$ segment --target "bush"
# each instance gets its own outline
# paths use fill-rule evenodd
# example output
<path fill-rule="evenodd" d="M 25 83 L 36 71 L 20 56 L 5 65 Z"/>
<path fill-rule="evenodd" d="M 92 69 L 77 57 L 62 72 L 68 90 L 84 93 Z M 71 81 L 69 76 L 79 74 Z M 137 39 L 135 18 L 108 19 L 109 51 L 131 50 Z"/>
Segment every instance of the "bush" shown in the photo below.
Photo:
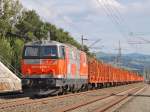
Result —
<path fill-rule="evenodd" d="M 3 38 L 0 38 L 0 56 L 5 58 L 6 61 L 10 63 L 11 63 L 11 62 L 13 55 L 13 51 L 11 46 L 8 40 Z"/>

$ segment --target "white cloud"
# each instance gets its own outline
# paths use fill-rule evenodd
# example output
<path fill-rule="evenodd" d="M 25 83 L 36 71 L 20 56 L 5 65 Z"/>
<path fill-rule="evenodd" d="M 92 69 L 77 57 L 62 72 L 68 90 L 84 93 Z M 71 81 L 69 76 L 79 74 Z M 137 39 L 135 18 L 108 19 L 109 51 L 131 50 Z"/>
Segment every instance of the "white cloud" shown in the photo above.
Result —
<path fill-rule="evenodd" d="M 132 13 L 137 14 L 146 14 L 150 12 L 149 9 L 150 11 L 150 0 L 138 0 L 127 4 L 126 7 L 126 11 L 127 13 L 131 13 L 134 14 Z"/>
<path fill-rule="evenodd" d="M 103 45 L 110 48 L 114 47 L 114 43 L 118 43 L 118 39 L 125 43 L 125 47 L 127 46 L 131 47 L 126 43 L 126 39 L 121 36 L 117 28 L 113 24 L 110 20 L 111 19 L 107 17 L 103 8 L 104 3 L 106 7 L 110 9 L 112 8 L 116 10 L 116 9 L 124 16 L 122 17 L 126 17 L 125 19 L 127 23 L 126 25 L 133 25 L 134 31 L 143 30 L 149 29 L 149 25 L 142 22 L 145 22 L 145 18 L 150 18 L 150 14 L 149 16 L 146 14 L 150 13 L 150 0 L 125 0 L 123 3 L 122 0 L 98 0 L 100 4 L 95 0 L 79 0 L 81 1 L 73 0 L 25 0 L 21 0 L 24 5 L 24 6 L 30 9 L 35 9 L 41 17 L 45 20 L 57 25 L 59 27 L 61 27 L 70 32 L 76 39 L 80 39 L 81 34 L 84 34 L 86 38 L 92 39 L 95 40 L 101 37 L 103 41 Z M 136 21 L 138 21 L 143 21 L 140 23 Z M 136 18 L 138 17 L 135 15 L 137 15 L 141 17 Z M 140 15 L 146 15 L 143 17 Z M 101 43 L 97 45 L 99 46 Z M 115 12 L 114 10 L 113 13 Z"/>

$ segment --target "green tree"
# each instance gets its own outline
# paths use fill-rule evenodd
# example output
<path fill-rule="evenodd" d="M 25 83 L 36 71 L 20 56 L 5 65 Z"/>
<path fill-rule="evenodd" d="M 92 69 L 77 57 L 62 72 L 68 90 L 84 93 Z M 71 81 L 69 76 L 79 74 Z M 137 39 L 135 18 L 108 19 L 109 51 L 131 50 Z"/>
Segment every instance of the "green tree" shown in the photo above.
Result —
<path fill-rule="evenodd" d="M 47 34 L 48 31 L 46 30 L 45 25 L 40 19 L 39 15 L 33 10 L 29 11 L 25 11 L 22 16 L 22 17 L 18 23 L 17 25 L 16 23 L 16 27 L 18 30 L 16 33 L 23 36 L 28 37 L 29 40 L 37 40 L 37 39 L 39 40 L 43 38 L 46 38 Z"/>
<path fill-rule="evenodd" d="M 24 40 L 18 39 L 13 39 L 12 42 L 13 40 L 12 44 L 13 42 L 12 48 L 13 52 L 12 61 L 12 65 L 18 70 L 20 70 L 21 65 L 20 65 L 22 57 L 23 48 L 24 44 Z"/>
<path fill-rule="evenodd" d="M 3 2 L 4 6 L 4 12 L 3 16 L 0 17 L 0 24 L 1 26 L 0 31 L 1 35 L 0 36 L 2 36 L 6 35 L 6 33 L 11 31 L 13 27 L 21 17 L 22 6 L 19 1 L 20 0 L 3 0 L 4 4 Z"/>
<path fill-rule="evenodd" d="M 8 63 L 11 63 L 13 55 L 12 48 L 8 40 L 7 40 L 3 38 L 1 38 L 0 41 L 0 54 L 2 61 L 4 57 L 5 59 Z"/>
<path fill-rule="evenodd" d="M 36 40 L 47 39 L 48 36 L 47 35 L 49 31 L 51 35 L 51 40 L 57 41 L 63 43 L 67 43 L 72 45 L 78 48 L 79 49 L 81 49 L 81 46 L 68 32 L 61 28 L 59 28 L 52 24 L 48 22 L 45 22 L 41 20 L 39 15 L 33 10 L 24 10 L 22 6 L 19 2 L 19 0 L 4 0 L 4 15 L 0 17 L 0 55 L 1 55 L 6 58 L 6 60 L 10 63 L 18 70 L 20 69 L 20 65 L 22 53 L 22 50 L 25 42 Z M 88 48 L 85 45 L 85 51 L 89 54 Z"/>

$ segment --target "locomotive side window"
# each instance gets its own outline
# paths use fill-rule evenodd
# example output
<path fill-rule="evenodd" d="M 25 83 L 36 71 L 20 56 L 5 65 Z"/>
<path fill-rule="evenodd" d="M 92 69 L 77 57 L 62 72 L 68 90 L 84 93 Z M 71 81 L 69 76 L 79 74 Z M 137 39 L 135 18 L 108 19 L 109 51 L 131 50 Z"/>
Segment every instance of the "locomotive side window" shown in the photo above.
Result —
<path fill-rule="evenodd" d="M 34 46 L 27 46 L 29 47 L 25 47 L 24 54 L 25 57 L 34 57 L 39 56 L 39 47 L 34 47 L 36 46 L 32 47 Z"/>
<path fill-rule="evenodd" d="M 58 47 L 60 48 L 60 58 L 65 59 L 65 47 L 63 46 Z"/>

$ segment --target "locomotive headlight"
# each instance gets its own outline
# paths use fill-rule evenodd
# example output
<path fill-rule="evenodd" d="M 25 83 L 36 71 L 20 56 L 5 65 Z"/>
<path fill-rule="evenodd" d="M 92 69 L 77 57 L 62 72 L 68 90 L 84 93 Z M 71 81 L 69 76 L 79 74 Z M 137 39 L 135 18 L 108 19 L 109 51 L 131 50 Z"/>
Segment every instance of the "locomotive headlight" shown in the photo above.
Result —
<path fill-rule="evenodd" d="M 63 75 L 58 75 L 57 78 L 64 78 Z"/>
<path fill-rule="evenodd" d="M 29 69 L 27 69 L 27 73 L 30 74 L 31 74 L 31 70 Z"/>
<path fill-rule="evenodd" d="M 56 65 L 58 63 L 56 62 L 58 61 L 55 60 L 51 61 L 51 63 L 52 65 Z"/>
<path fill-rule="evenodd" d="M 48 64 L 53 65 L 57 64 L 57 60 L 41 60 L 41 63 L 44 64 Z"/>
<path fill-rule="evenodd" d="M 46 81 L 46 84 L 50 85 L 54 85 L 55 83 L 55 79 L 50 79 Z"/>
<path fill-rule="evenodd" d="M 23 79 L 22 82 L 23 85 L 29 85 L 31 81 L 29 80 L 31 79 Z"/>

